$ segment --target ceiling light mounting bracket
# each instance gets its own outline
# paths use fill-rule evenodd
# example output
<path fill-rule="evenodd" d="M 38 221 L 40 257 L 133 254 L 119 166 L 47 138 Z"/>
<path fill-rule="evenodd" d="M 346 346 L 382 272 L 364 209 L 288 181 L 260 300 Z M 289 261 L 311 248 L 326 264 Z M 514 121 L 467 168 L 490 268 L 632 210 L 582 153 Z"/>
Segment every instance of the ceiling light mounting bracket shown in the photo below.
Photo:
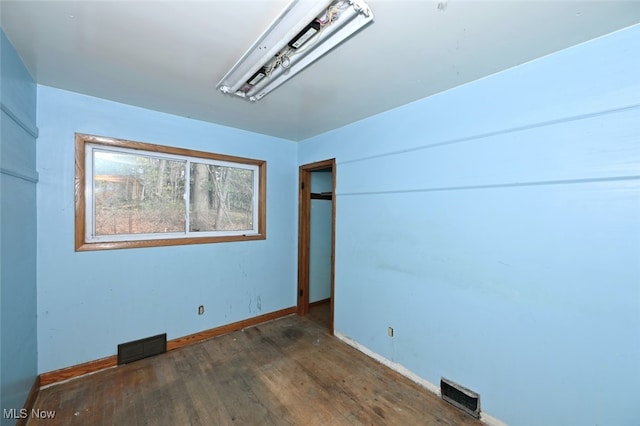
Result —
<path fill-rule="evenodd" d="M 365 26 L 373 21 L 373 13 L 364 0 L 335 0 L 320 2 L 312 2 L 305 0 L 293 0 L 262 34 L 251 47 L 219 82 L 216 88 L 225 94 L 229 94 L 255 102 L 266 95 Z"/>

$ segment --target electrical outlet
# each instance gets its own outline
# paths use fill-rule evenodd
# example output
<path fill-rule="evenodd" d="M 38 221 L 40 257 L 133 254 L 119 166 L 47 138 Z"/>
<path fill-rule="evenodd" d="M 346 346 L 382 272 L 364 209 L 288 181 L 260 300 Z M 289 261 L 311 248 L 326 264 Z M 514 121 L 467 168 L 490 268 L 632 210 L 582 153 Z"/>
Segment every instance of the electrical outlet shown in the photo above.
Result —
<path fill-rule="evenodd" d="M 389 337 L 393 337 L 394 335 L 394 329 L 392 327 L 388 327 L 388 335 Z"/>
<path fill-rule="evenodd" d="M 204 306 L 202 305 L 201 304 L 198 308 L 198 315 L 203 315 L 204 313 Z"/>

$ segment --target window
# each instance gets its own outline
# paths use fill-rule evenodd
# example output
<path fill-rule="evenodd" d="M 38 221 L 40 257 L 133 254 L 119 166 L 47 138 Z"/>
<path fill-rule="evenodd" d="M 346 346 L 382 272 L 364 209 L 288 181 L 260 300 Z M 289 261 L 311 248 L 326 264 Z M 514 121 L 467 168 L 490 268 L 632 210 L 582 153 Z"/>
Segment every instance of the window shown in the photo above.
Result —
<path fill-rule="evenodd" d="M 266 239 L 266 198 L 266 161 L 257 160 L 82 134 L 76 134 L 76 208 L 75 241 L 76 251 L 158 246 Z"/>

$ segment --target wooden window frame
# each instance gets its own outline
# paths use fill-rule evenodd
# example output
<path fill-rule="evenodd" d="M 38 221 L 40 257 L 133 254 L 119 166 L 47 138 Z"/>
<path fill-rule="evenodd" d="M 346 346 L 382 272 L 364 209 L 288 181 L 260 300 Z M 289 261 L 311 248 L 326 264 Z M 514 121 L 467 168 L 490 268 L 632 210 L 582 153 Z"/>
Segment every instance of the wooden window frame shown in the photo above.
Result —
<path fill-rule="evenodd" d="M 133 248 L 227 242 L 262 240 L 266 239 L 266 161 L 180 148 L 93 135 L 76 133 L 75 138 L 75 251 L 88 251 Z M 148 153 L 175 155 L 189 157 L 195 160 L 202 159 L 229 162 L 257 166 L 258 172 L 258 192 L 257 233 L 244 235 L 192 236 L 150 239 L 133 239 L 125 241 L 93 242 L 86 241 L 86 224 L 87 180 L 85 163 L 87 144 L 100 145 L 142 151 Z"/>

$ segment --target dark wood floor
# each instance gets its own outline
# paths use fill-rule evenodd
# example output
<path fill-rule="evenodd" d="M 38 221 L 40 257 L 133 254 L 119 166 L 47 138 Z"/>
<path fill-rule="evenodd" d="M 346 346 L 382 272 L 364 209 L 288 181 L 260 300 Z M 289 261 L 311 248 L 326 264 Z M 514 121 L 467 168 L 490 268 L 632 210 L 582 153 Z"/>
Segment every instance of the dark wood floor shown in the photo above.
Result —
<path fill-rule="evenodd" d="M 321 303 L 310 306 L 309 312 L 306 318 L 314 322 L 319 326 L 327 330 L 329 330 L 331 324 L 330 299 L 329 299 Z"/>
<path fill-rule="evenodd" d="M 34 408 L 40 410 L 56 410 L 56 418 L 46 420 L 31 418 L 28 425 L 209 425 L 456 425 L 477 425 L 481 423 L 457 410 L 434 395 L 328 334 L 328 305 L 320 305 L 306 317 L 291 316 L 198 343 L 157 356 L 76 379 L 41 390 Z"/>

